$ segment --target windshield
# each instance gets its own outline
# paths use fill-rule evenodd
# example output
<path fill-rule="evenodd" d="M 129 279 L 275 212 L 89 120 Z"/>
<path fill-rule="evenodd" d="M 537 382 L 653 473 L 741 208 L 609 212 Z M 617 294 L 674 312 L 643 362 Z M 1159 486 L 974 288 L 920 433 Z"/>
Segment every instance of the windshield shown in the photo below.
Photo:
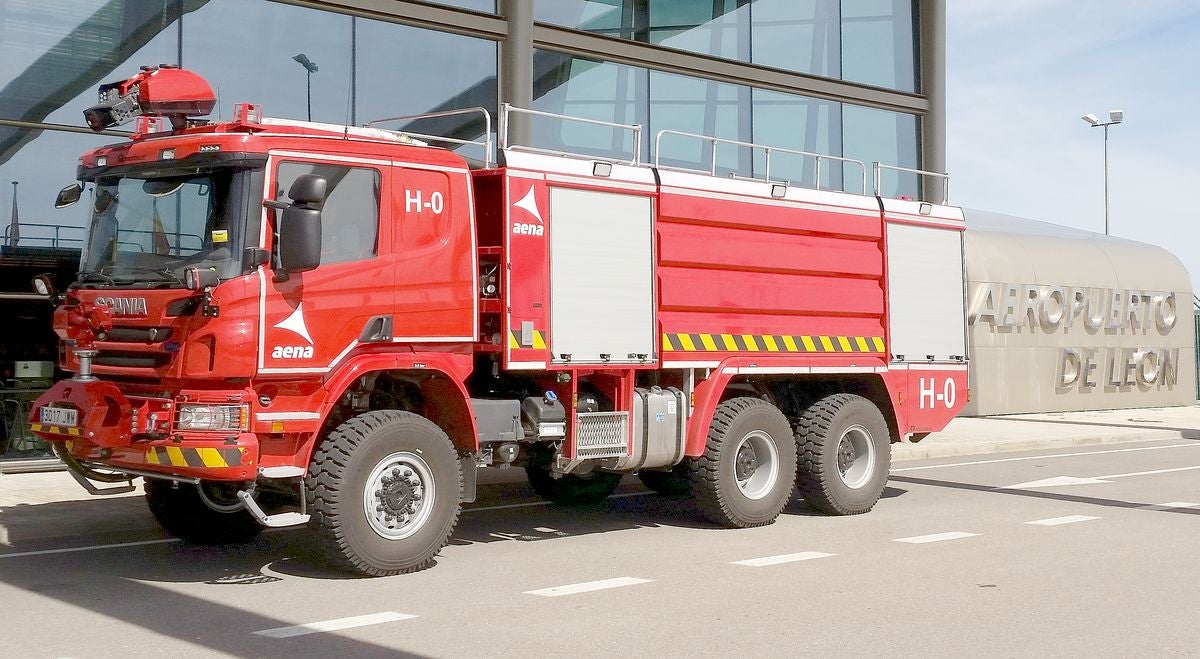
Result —
<path fill-rule="evenodd" d="M 221 279 L 242 274 L 242 252 L 246 244 L 245 235 L 252 235 L 257 245 L 257 232 L 246 223 L 249 171 L 242 169 L 214 169 L 182 176 L 139 178 L 134 174 L 97 179 L 92 191 L 93 212 L 86 245 L 81 262 L 81 281 L 125 284 L 159 282 L 171 286 L 183 285 L 183 270 L 188 267 L 213 268 Z"/>

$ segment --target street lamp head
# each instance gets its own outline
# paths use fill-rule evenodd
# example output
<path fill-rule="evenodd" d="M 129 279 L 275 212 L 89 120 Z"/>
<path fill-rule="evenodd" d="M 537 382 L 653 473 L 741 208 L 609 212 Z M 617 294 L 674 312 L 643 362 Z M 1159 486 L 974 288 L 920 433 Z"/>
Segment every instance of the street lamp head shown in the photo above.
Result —
<path fill-rule="evenodd" d="M 318 66 L 307 57 L 303 52 L 292 57 L 292 59 L 302 65 L 310 74 L 318 71 Z"/>
<path fill-rule="evenodd" d="M 1115 124 L 1116 123 L 1122 123 L 1124 115 L 1123 110 L 1115 109 L 1109 111 L 1110 122 Z"/>
<path fill-rule="evenodd" d="M 1090 114 L 1083 115 L 1081 118 L 1090 125 L 1094 127 L 1100 124 L 1100 119 L 1093 114 L 1089 113 Z"/>

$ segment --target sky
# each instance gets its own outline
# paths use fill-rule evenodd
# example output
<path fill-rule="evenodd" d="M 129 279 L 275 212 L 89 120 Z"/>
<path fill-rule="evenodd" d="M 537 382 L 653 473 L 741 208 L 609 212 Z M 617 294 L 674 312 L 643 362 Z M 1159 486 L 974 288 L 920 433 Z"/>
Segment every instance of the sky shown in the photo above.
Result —
<path fill-rule="evenodd" d="M 1088 112 L 1107 120 L 1109 109 L 1125 110 L 1125 122 L 1109 128 L 1110 235 L 1162 246 L 1176 255 L 1192 277 L 1193 290 L 1200 291 L 1200 108 L 1200 3 L 1195 0 L 1003 0 L 948 0 L 947 5 L 947 169 L 951 176 L 951 200 L 957 205 L 1044 221 L 1104 233 L 1104 129 L 1090 127 L 1080 118 Z"/>

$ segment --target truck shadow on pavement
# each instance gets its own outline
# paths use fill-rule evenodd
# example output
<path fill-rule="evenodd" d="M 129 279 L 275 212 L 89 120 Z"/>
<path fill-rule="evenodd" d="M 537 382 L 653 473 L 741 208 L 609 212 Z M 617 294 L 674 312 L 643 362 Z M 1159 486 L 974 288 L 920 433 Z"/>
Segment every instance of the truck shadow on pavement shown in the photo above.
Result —
<path fill-rule="evenodd" d="M 222 584 L 268 583 L 260 567 L 287 547 L 286 534 L 267 534 L 253 542 L 216 548 L 191 546 L 173 542 L 86 552 L 0 557 L 0 588 L 8 591 L 4 646 L 8 656 L 72 656 L 113 653 L 160 636 L 172 637 L 193 653 L 264 657 L 322 656 L 333 657 L 416 657 L 421 655 L 336 634 L 315 634 L 279 639 L 253 633 L 298 624 L 272 614 L 272 610 L 251 608 L 234 592 L 210 590 Z M 71 615 L 53 636 L 23 634 L 21 630 L 47 630 L 47 619 L 60 619 L 65 610 Z M 204 598 L 162 585 L 173 583 L 212 584 L 197 587 Z M 19 598 L 9 588 L 19 589 L 38 597 Z M 128 631 L 131 625 L 145 630 L 146 634 Z M 349 609 L 345 616 L 364 612 Z M 332 609 L 327 618 L 340 617 Z M 176 646 L 159 652 L 179 651 Z M 258 581 L 248 580 L 250 574 L 259 577 Z M 278 610 L 289 610 L 282 601 Z"/>
<path fill-rule="evenodd" d="M 1053 492 L 1021 489 L 1009 489 L 987 485 L 905 476 L 892 475 L 889 480 L 927 486 L 981 492 L 992 494 L 1079 503 L 1116 508 L 1135 509 L 1142 509 L 1148 512 L 1163 512 L 1190 515 L 1200 515 L 1200 508 L 1165 508 L 1149 502 L 1134 502 Z"/>
<path fill-rule="evenodd" d="M 1120 422 L 1085 422 L 1074 420 L 1034 418 L 1023 418 L 1011 416 L 997 416 L 988 418 L 1003 421 L 1011 421 L 1033 423 L 1058 424 L 1072 426 L 1083 426 L 1116 429 L 1161 430 L 1180 432 L 1180 439 L 1189 440 L 1200 440 L 1200 429 L 1192 428 L 1166 426 L 1157 421 L 1146 419 L 1138 420 L 1130 419 L 1128 423 Z"/>

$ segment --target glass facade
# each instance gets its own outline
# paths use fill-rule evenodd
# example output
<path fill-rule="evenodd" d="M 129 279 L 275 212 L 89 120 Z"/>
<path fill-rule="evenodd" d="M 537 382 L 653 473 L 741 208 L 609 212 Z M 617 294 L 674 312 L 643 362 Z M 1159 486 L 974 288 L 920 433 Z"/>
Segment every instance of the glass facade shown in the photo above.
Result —
<path fill-rule="evenodd" d="M 476 105 L 497 111 L 497 45 L 492 41 L 261 0 L 8 0 L 0 5 L 0 181 L 17 181 L 22 246 L 49 245 L 56 232 L 65 245 L 79 247 L 87 212 L 86 203 L 56 211 L 51 204 L 58 190 L 73 180 L 80 153 L 120 138 L 64 130 L 84 126 L 82 110 L 96 103 L 97 85 L 133 75 L 141 65 L 180 62 L 208 79 L 219 99 L 214 118 L 228 117 L 234 102 L 260 102 L 269 116 L 353 124 L 384 118 Z M 471 139 L 482 136 L 482 122 L 474 120 L 428 128 Z M 447 3 L 494 12 L 493 1 Z M 294 58 L 302 53 L 317 67 L 312 74 Z M 9 187 L 0 197 L 8 209 L 12 193 Z"/>
<path fill-rule="evenodd" d="M 733 60 L 887 88 L 904 92 L 915 92 L 918 87 L 915 63 L 917 45 L 914 0 L 718 0 L 700 2 L 696 0 L 536 0 L 535 19 L 541 22 Z"/>
<path fill-rule="evenodd" d="M 757 178 L 766 174 L 765 151 L 731 144 L 718 144 L 714 155 L 711 145 L 694 138 L 671 134 L 657 138 L 660 131 L 668 130 L 859 160 L 866 166 L 822 160 L 820 187 L 857 193 L 870 192 L 870 163 L 875 161 L 908 168 L 918 168 L 917 116 L 667 73 L 611 62 L 600 62 L 549 51 L 535 52 L 534 108 L 538 110 L 617 123 L 642 125 L 645 131 L 640 156 L 644 161 L 656 157 L 663 165 Z M 624 159 L 632 157 L 632 138 L 628 132 L 599 126 L 544 119 L 534 123 L 534 142 L 539 147 Z M 812 187 L 816 184 L 817 160 L 811 157 L 776 152 L 771 159 L 770 177 Z M 891 173 L 882 177 L 882 193 L 888 196 L 916 195 L 918 184 L 915 175 Z"/>

